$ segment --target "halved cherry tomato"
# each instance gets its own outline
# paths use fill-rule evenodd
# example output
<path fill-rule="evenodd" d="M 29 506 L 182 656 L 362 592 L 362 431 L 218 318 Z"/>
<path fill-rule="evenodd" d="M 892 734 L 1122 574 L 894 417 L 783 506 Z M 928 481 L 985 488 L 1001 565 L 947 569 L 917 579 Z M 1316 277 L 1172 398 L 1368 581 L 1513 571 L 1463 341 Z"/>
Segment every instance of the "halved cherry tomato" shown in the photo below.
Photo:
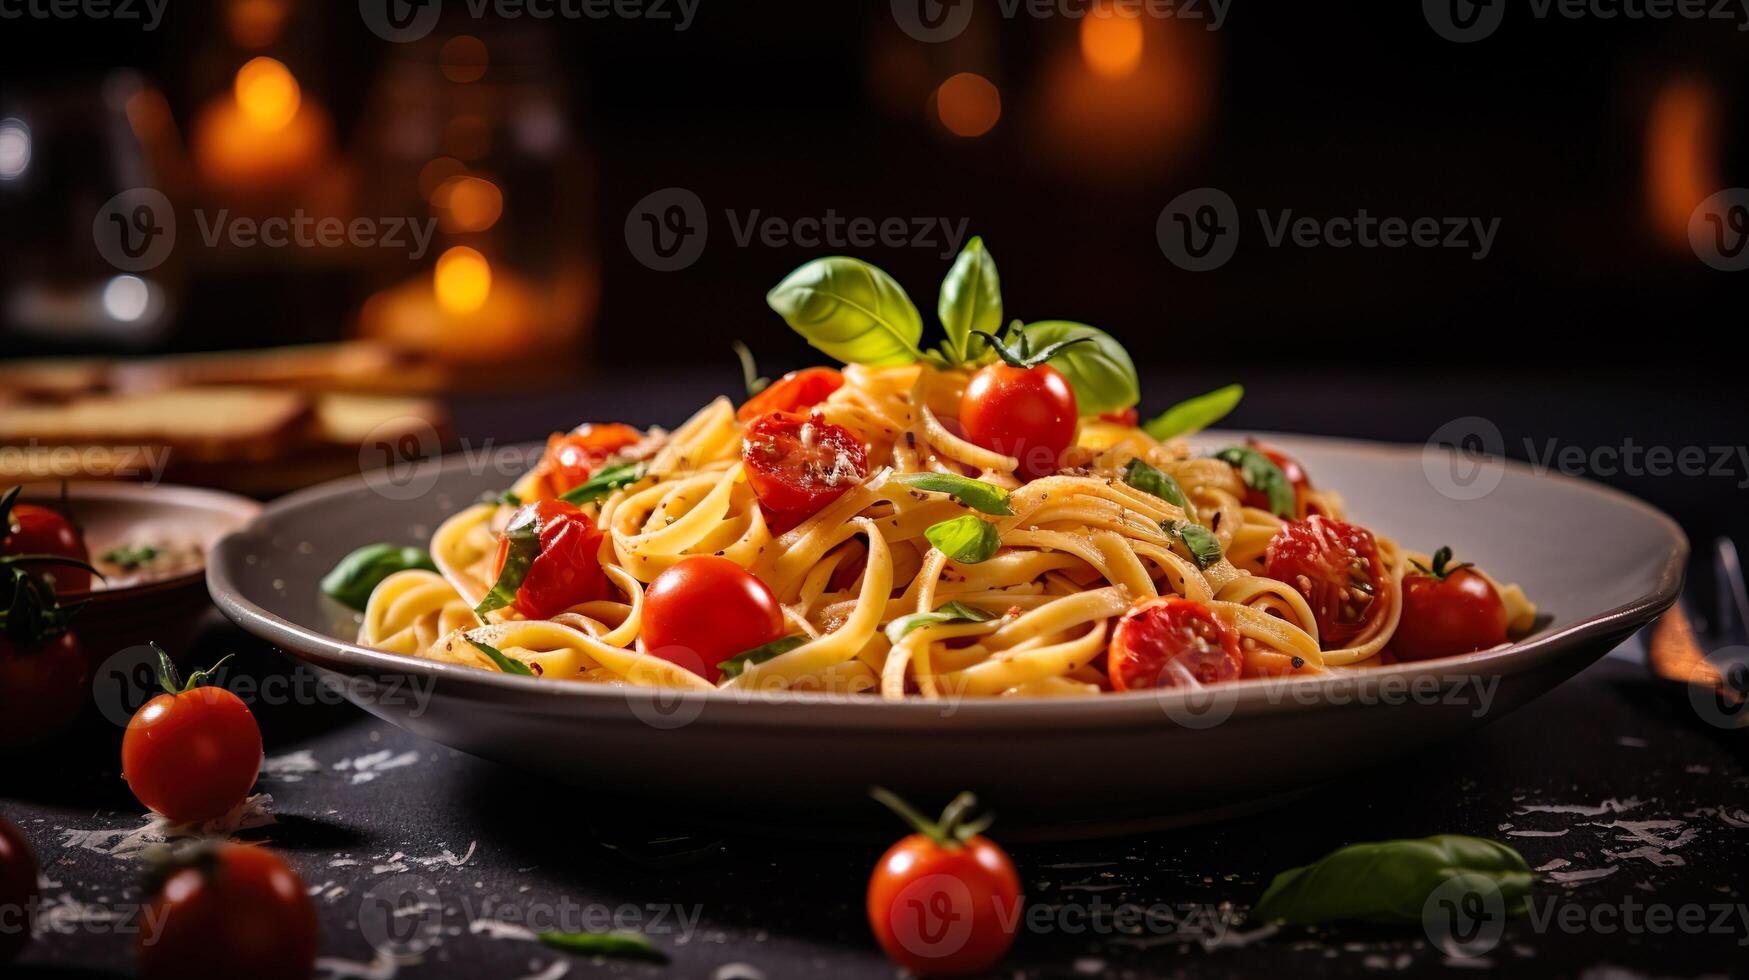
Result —
<path fill-rule="evenodd" d="M 123 777 L 134 794 L 145 806 L 177 822 L 200 822 L 223 816 L 244 801 L 257 778 L 263 751 L 259 727 L 248 707 L 233 693 L 220 687 L 199 686 L 206 672 L 194 674 L 185 687 L 167 657 L 161 652 L 160 682 L 170 692 L 155 697 L 138 710 L 128 724 L 122 744 Z"/>
<path fill-rule="evenodd" d="M 19 828 L 0 817 L 0 965 L 13 961 L 32 936 L 32 914 L 39 895 L 38 864 L 30 847 Z"/>
<path fill-rule="evenodd" d="M 550 496 L 557 497 L 585 483 L 602 464 L 618 452 L 643 440 L 646 436 L 631 426 L 618 423 L 594 424 L 585 423 L 569 433 L 556 433 L 549 437 L 547 448 L 539 466 L 542 472 L 541 483 Z"/>
<path fill-rule="evenodd" d="M 1183 686 L 1191 682 L 1207 684 L 1239 678 L 1243 667 L 1238 630 L 1220 620 L 1201 602 L 1174 596 L 1145 600 L 1126 612 L 1115 628 L 1108 652 L 1107 673 L 1114 691 Z"/>
<path fill-rule="evenodd" d="M 953 976 L 982 973 L 994 965 L 1012 944 L 1020 919 L 1022 897 L 1018 875 L 1005 850 L 961 821 L 976 802 L 966 793 L 949 806 L 941 821 L 926 820 L 897 798 L 878 790 L 875 795 L 919 830 L 894 844 L 880 859 L 870 877 L 866 900 L 869 924 L 883 950 L 895 962 L 916 976 Z"/>
<path fill-rule="evenodd" d="M 160 890 L 150 899 L 143 921 L 154 927 L 141 930 L 137 953 L 143 980 L 227 980 L 244 976 L 250 980 L 307 980 L 314 968 L 320 939 L 317 917 L 303 880 L 281 857 L 265 847 L 226 844 L 186 858 L 166 876 Z"/>
<path fill-rule="evenodd" d="M 741 653 L 781 638 L 784 626 L 783 610 L 771 591 L 761 580 L 728 558 L 704 555 L 684 558 L 657 576 L 645 592 L 640 632 L 649 654 L 672 662 L 714 683 L 722 676 L 718 665 Z"/>
<path fill-rule="evenodd" d="M 822 416 L 775 412 L 760 416 L 746 426 L 742 456 L 748 480 L 775 530 L 785 530 L 815 513 L 859 483 L 868 472 L 866 447 L 849 429 L 825 422 Z"/>
<path fill-rule="evenodd" d="M 1326 649 L 1345 647 L 1359 635 L 1389 606 L 1389 583 L 1373 534 L 1364 528 L 1315 514 L 1305 520 L 1285 523 L 1267 545 L 1265 574 L 1298 590 L 1314 612 L 1321 645 Z"/>
<path fill-rule="evenodd" d="M 87 659 L 74 634 L 62 633 L 32 645 L 21 645 L 0 635 L 0 748 L 10 748 L 48 739 L 66 730 L 78 715 L 90 691 Z"/>
<path fill-rule="evenodd" d="M 1100 420 L 1114 424 L 1129 427 L 1136 427 L 1139 422 L 1139 415 L 1138 410 L 1134 405 L 1117 411 L 1102 413 L 1098 416 Z"/>
<path fill-rule="evenodd" d="M 89 552 L 77 528 L 63 515 L 51 509 L 26 503 L 17 503 L 12 507 L 6 526 L 0 530 L 0 555 L 53 555 L 89 563 Z M 90 572 L 77 568 L 45 564 L 32 568 L 38 575 L 47 579 L 57 592 L 80 592 L 90 589 Z"/>
<path fill-rule="evenodd" d="M 967 439 L 978 446 L 1019 459 L 1018 473 L 1025 479 L 1034 479 L 1054 473 L 1061 467 L 1064 452 L 1074 442 L 1077 425 L 1077 402 L 1072 388 L 1062 374 L 1046 363 L 1022 368 L 998 361 L 975 372 L 961 397 L 959 420 Z"/>
<path fill-rule="evenodd" d="M 524 505 L 512 517 L 506 530 L 534 522 L 538 530 L 540 553 L 531 564 L 516 593 L 514 608 L 529 619 L 548 619 L 579 603 L 606 598 L 612 594 L 611 586 L 600 565 L 599 553 L 604 534 L 577 505 L 551 498 Z M 494 563 L 494 578 L 501 572 L 508 556 L 509 534 L 501 536 Z"/>
<path fill-rule="evenodd" d="M 1504 603 L 1490 581 L 1467 565 L 1450 566 L 1451 550 L 1442 547 L 1434 556 L 1432 566 L 1406 575 L 1403 580 L 1403 609 L 1390 645 L 1400 660 L 1414 661 L 1453 656 L 1494 647 L 1507 641 L 1507 617 Z"/>
<path fill-rule="evenodd" d="M 846 383 L 842 373 L 835 369 L 826 367 L 812 367 L 788 373 L 748 399 L 737 412 L 737 417 L 742 423 L 750 422 L 762 415 L 774 412 L 800 412 L 819 404 Z"/>
<path fill-rule="evenodd" d="M 1293 488 L 1295 499 L 1295 519 L 1303 519 L 1307 514 L 1307 493 L 1311 488 L 1307 474 L 1298 462 L 1278 451 L 1264 446 L 1254 439 L 1248 439 L 1246 443 L 1277 464 Z M 1243 499 L 1243 505 L 1269 511 L 1268 495 L 1260 490 L 1248 489 Z"/>

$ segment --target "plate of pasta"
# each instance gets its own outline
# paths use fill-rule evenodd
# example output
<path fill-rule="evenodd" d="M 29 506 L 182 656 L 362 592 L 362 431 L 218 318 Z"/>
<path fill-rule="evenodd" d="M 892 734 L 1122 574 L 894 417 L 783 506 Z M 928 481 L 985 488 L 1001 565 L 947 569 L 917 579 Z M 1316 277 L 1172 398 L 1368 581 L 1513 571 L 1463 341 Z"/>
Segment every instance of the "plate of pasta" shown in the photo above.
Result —
<path fill-rule="evenodd" d="M 373 472 L 289 496 L 215 549 L 208 581 L 222 609 L 246 628 L 349 682 L 344 689 L 370 711 L 463 750 L 642 797 L 685 797 L 700 816 L 737 821 L 809 804 L 809 818 L 855 806 L 871 782 L 933 793 L 977 780 L 979 793 L 1046 833 L 1082 833 L 1193 820 L 1254 806 L 1499 717 L 1595 659 L 1674 600 L 1687 547 L 1679 529 L 1657 510 L 1609 489 L 1447 449 L 1210 430 L 1243 396 L 1237 385 L 1189 398 L 1144 421 L 1135 366 L 1114 337 L 1084 323 L 1006 319 L 994 258 L 973 238 L 939 287 L 939 342 L 925 349 L 923 316 L 891 276 L 859 260 L 834 256 L 802 265 L 767 295 L 771 308 L 834 363 L 764 381 L 747 360 L 747 395 L 710 397 L 673 429 L 564 419 L 508 487 L 462 458 L 430 461 L 413 494 Z"/>

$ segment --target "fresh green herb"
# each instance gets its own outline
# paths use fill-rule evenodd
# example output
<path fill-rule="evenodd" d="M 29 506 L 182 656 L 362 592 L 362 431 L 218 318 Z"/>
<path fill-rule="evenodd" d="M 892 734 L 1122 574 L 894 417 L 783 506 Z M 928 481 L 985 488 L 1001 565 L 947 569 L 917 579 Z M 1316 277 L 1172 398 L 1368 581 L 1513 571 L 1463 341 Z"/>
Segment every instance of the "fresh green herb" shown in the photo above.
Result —
<path fill-rule="evenodd" d="M 150 648 L 158 655 L 158 679 L 161 689 L 169 694 L 174 695 L 192 690 L 202 684 L 211 681 L 225 662 L 232 657 L 228 654 L 222 657 L 210 667 L 195 671 L 184 681 L 167 651 L 155 642 L 149 642 Z"/>
<path fill-rule="evenodd" d="M 1132 458 L 1124 469 L 1123 482 L 1136 489 L 1157 497 L 1181 509 L 1188 515 L 1194 516 L 1194 510 L 1180 486 L 1173 477 L 1137 458 Z"/>
<path fill-rule="evenodd" d="M 1104 331 L 1081 323 L 1054 320 L 1029 323 L 1022 329 L 1032 349 L 1044 350 L 1068 342 L 1076 342 L 1070 347 L 1060 347 L 1049 359 L 1049 364 L 1063 374 L 1073 388 L 1081 415 L 1094 415 L 1121 410 L 1135 404 L 1140 398 L 1139 382 L 1134 365 L 1124 348 Z"/>
<path fill-rule="evenodd" d="M 1258 919 L 1306 926 L 1339 920 L 1387 924 L 1422 924 L 1425 904 L 1434 891 L 1455 878 L 1465 881 L 1465 890 L 1498 891 L 1508 915 L 1521 914 L 1527 907 L 1534 876 L 1523 857 L 1511 847 L 1491 840 L 1455 835 L 1442 835 L 1423 839 L 1354 844 L 1339 849 L 1317 862 L 1278 874 L 1251 913 Z"/>
<path fill-rule="evenodd" d="M 813 260 L 796 269 L 767 294 L 767 303 L 798 333 L 814 347 L 843 362 L 873 365 L 900 365 L 914 362 L 922 356 L 918 347 L 923 327 L 918 311 L 901 286 L 884 271 L 858 259 L 836 256 Z"/>
<path fill-rule="evenodd" d="M 571 932 L 549 931 L 538 933 L 538 939 L 543 945 L 562 951 L 584 955 L 648 960 L 661 963 L 668 962 L 668 956 L 643 935 L 635 932 L 617 930 L 608 932 Z"/>
<path fill-rule="evenodd" d="M 533 670 L 522 661 L 509 657 L 493 646 L 470 638 L 469 642 L 481 652 L 499 668 L 503 673 L 522 676 L 536 676 Z"/>
<path fill-rule="evenodd" d="M 1450 575 L 1462 569 L 1473 567 L 1473 563 L 1464 562 L 1454 565 L 1450 564 L 1453 553 L 1449 546 L 1442 546 L 1433 554 L 1431 568 L 1417 561 L 1410 561 L 1414 568 L 1422 575 L 1442 582 Z"/>
<path fill-rule="evenodd" d="M 927 625 L 954 623 L 980 623 L 996 619 L 995 615 L 957 601 L 949 602 L 933 612 L 911 614 L 891 621 L 885 631 L 890 642 L 896 645 L 908 634 L 918 628 Z"/>
<path fill-rule="evenodd" d="M 924 533 L 927 540 L 951 559 L 962 564 L 976 564 L 987 560 L 995 554 L 1001 544 L 996 526 L 970 514 L 931 525 Z"/>
<path fill-rule="evenodd" d="M 505 553 L 505 558 L 497 579 L 488 593 L 475 608 L 476 615 L 483 618 L 487 613 L 513 604 L 517 594 L 533 563 L 540 553 L 539 524 L 533 515 L 528 515 L 525 519 L 508 527 L 504 533 L 508 544 Z"/>
<path fill-rule="evenodd" d="M 1244 392 L 1242 385 L 1232 384 L 1176 404 L 1157 417 L 1144 423 L 1142 427 L 1149 436 L 1162 441 L 1183 435 L 1188 435 L 1206 428 L 1230 413 L 1242 399 Z"/>
<path fill-rule="evenodd" d="M 950 850 L 958 849 L 974 837 L 989 829 L 995 819 L 990 812 L 974 819 L 967 819 L 978 805 L 976 797 L 969 791 L 956 795 L 943 810 L 941 816 L 935 820 L 928 819 L 900 797 L 883 787 L 873 786 L 870 790 L 870 795 L 897 815 L 919 833 L 927 837 L 940 847 Z"/>
<path fill-rule="evenodd" d="M 1223 553 L 1218 537 L 1211 531 L 1201 525 L 1187 521 L 1162 522 L 1162 526 L 1165 531 L 1182 541 L 1190 552 L 1199 569 L 1205 570 L 1222 559 Z"/>
<path fill-rule="evenodd" d="M 524 502 L 518 493 L 507 489 L 500 494 L 497 499 L 498 503 L 515 508 L 521 507 Z"/>
<path fill-rule="evenodd" d="M 610 496 L 614 491 L 641 480 L 647 473 L 647 463 L 641 461 L 608 466 L 593 474 L 587 481 L 563 494 L 560 499 L 579 505 L 598 502 Z"/>
<path fill-rule="evenodd" d="M 1243 481 L 1248 488 L 1262 492 L 1266 495 L 1270 512 L 1279 517 L 1291 519 L 1295 511 L 1295 491 L 1280 467 L 1261 451 L 1248 447 L 1236 446 L 1220 450 L 1213 457 L 1238 468 Z"/>
<path fill-rule="evenodd" d="M 101 555 L 102 560 L 128 571 L 132 571 L 145 565 L 155 559 L 159 554 L 158 549 L 149 544 L 122 545 Z"/>
<path fill-rule="evenodd" d="M 366 608 L 370 594 L 384 579 L 397 572 L 414 569 L 434 571 L 435 566 L 427 551 L 417 547 L 378 543 L 358 548 L 343 558 L 321 581 L 319 587 L 322 593 L 353 609 L 362 611 Z"/>
<path fill-rule="evenodd" d="M 731 346 L 740 363 L 744 385 L 747 397 L 751 398 L 770 385 L 770 378 L 758 374 L 757 366 L 751 350 L 745 343 L 738 340 L 732 342 Z"/>
<path fill-rule="evenodd" d="M 808 637 L 801 635 L 792 635 L 783 637 L 739 654 L 717 665 L 724 680 L 731 679 L 738 676 L 750 666 L 760 664 L 786 653 L 800 646 L 808 641 Z"/>
<path fill-rule="evenodd" d="M 920 472 L 894 476 L 894 481 L 922 491 L 947 493 L 966 506 L 986 514 L 1001 516 L 1012 515 L 1008 502 L 1008 491 L 993 484 L 952 473 Z"/>
<path fill-rule="evenodd" d="M 942 353 L 950 364 L 971 363 L 984 353 L 985 342 L 975 336 L 975 332 L 994 333 L 1002 326 L 1003 309 L 999 277 L 995 263 L 980 237 L 974 236 L 965 245 L 941 284 L 937 312 L 946 335 Z"/>

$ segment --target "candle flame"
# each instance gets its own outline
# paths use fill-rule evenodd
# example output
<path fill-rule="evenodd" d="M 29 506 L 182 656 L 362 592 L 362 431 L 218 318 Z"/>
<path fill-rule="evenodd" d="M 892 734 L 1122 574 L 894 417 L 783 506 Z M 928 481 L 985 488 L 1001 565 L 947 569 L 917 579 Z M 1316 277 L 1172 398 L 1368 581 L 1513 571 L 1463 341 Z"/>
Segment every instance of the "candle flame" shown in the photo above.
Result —
<path fill-rule="evenodd" d="M 300 86 L 284 63 L 268 57 L 257 57 L 245 64 L 236 75 L 234 89 L 236 100 L 244 115 L 251 121 L 264 129 L 281 129 L 297 115 L 301 100 Z"/>
<path fill-rule="evenodd" d="M 447 313 L 464 314 L 474 312 L 484 305 L 492 288 L 491 266 L 480 252 L 468 246 L 456 246 L 446 250 L 436 263 L 434 278 L 434 289 L 439 304 Z"/>

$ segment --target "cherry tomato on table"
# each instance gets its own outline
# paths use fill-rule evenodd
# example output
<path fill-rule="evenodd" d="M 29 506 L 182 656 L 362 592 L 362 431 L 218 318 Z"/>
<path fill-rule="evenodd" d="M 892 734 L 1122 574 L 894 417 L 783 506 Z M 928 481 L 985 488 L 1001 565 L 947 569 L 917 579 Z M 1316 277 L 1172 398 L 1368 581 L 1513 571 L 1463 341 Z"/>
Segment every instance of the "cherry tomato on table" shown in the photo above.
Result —
<path fill-rule="evenodd" d="M 799 412 L 809 409 L 823 401 L 845 384 L 845 379 L 839 370 L 826 367 L 812 367 L 788 373 L 748 399 L 737 412 L 738 421 L 746 423 L 771 412 Z"/>
<path fill-rule="evenodd" d="M 89 693 L 88 663 L 81 646 L 73 633 L 63 633 L 37 643 L 22 645 L 0 635 L 0 748 L 14 747 L 41 741 L 65 730 L 79 714 Z"/>
<path fill-rule="evenodd" d="M 1114 691 L 1183 686 L 1191 682 L 1207 684 L 1239 678 L 1243 667 L 1238 630 L 1220 620 L 1203 603 L 1180 597 L 1161 597 L 1143 601 L 1126 612 L 1114 630 L 1107 654 L 1107 673 Z"/>
<path fill-rule="evenodd" d="M 562 500 L 550 499 L 524 505 L 512 517 L 500 541 L 494 563 L 494 578 L 501 578 L 519 530 L 534 529 L 536 554 L 519 566 L 525 570 L 516 585 L 514 608 L 530 619 L 548 619 L 579 603 L 606 598 L 614 593 L 600 564 L 599 553 L 604 534 L 578 506 Z"/>
<path fill-rule="evenodd" d="M 1248 445 L 1260 452 L 1279 467 L 1293 489 L 1295 502 L 1294 519 L 1305 519 L 1308 511 L 1307 494 L 1311 487 L 1307 474 L 1298 462 L 1278 451 L 1264 446 L 1254 439 L 1247 439 Z M 1267 493 L 1257 489 L 1248 489 L 1242 501 L 1244 505 L 1267 511 L 1270 507 Z"/>
<path fill-rule="evenodd" d="M 1434 555 L 1431 567 L 1419 566 L 1403 578 L 1403 609 L 1390 645 L 1398 659 L 1414 661 L 1459 655 L 1493 647 L 1507 641 L 1507 617 L 1504 604 L 1493 584 L 1467 564 L 1451 565 L 1451 549 L 1442 547 Z"/>
<path fill-rule="evenodd" d="M 1285 523 L 1267 545 L 1265 575 L 1294 587 L 1306 600 L 1314 614 L 1322 648 L 1331 649 L 1347 646 L 1388 609 L 1390 584 L 1373 535 L 1365 528 L 1314 514 L 1305 520 Z"/>
<path fill-rule="evenodd" d="M 617 423 L 604 424 L 584 424 L 569 433 L 551 435 L 539 467 L 543 478 L 538 482 L 547 496 L 558 497 L 583 484 L 608 460 L 621 451 L 642 441 L 646 436 L 631 426 Z"/>
<path fill-rule="evenodd" d="M 771 591 L 762 581 L 728 558 L 701 555 L 684 558 L 657 576 L 645 592 L 640 632 L 651 655 L 673 662 L 714 683 L 721 678 L 719 663 L 782 637 L 784 624 L 782 608 Z"/>
<path fill-rule="evenodd" d="M 825 422 L 822 416 L 775 412 L 760 416 L 746 426 L 742 457 L 747 477 L 774 531 L 781 533 L 813 515 L 859 483 L 868 473 L 866 447 L 848 428 Z"/>
<path fill-rule="evenodd" d="M 177 822 L 201 822 L 224 816 L 243 802 L 256 781 L 262 757 L 262 740 L 257 722 L 246 705 L 233 693 L 220 687 L 200 686 L 211 672 L 198 671 L 183 685 L 167 654 L 155 645 L 160 659 L 160 682 L 166 692 L 143 704 L 127 725 L 122 744 L 123 777 L 134 794 L 145 806 Z"/>
<path fill-rule="evenodd" d="M 39 895 L 37 862 L 28 843 L 19 828 L 0 817 L 0 965 L 14 960 L 32 936 L 31 913 Z"/>
<path fill-rule="evenodd" d="M 877 941 L 892 960 L 917 976 L 956 976 L 983 972 L 1000 960 L 1013 941 L 1020 919 L 1022 895 L 1018 875 L 1004 850 L 981 834 L 990 820 L 964 822 L 976 802 L 970 793 L 963 793 L 947 806 L 939 821 L 929 821 L 896 796 L 877 787 L 872 794 L 918 831 L 898 841 L 882 856 L 871 875 L 867 895 L 867 914 Z"/>
<path fill-rule="evenodd" d="M 141 930 L 137 950 L 140 972 L 144 980 L 308 980 L 318 953 L 320 927 L 303 879 L 276 854 L 265 847 L 224 844 L 183 855 L 164 877 L 162 886 L 150 900 L 142 920 L 152 926 Z"/>
<path fill-rule="evenodd" d="M 50 508 L 16 502 L 17 488 L 0 503 L 0 556 L 49 555 L 89 564 L 89 553 L 78 529 L 68 518 Z M 34 570 L 60 592 L 81 592 L 89 589 L 91 578 L 89 569 L 46 564 Z"/>

